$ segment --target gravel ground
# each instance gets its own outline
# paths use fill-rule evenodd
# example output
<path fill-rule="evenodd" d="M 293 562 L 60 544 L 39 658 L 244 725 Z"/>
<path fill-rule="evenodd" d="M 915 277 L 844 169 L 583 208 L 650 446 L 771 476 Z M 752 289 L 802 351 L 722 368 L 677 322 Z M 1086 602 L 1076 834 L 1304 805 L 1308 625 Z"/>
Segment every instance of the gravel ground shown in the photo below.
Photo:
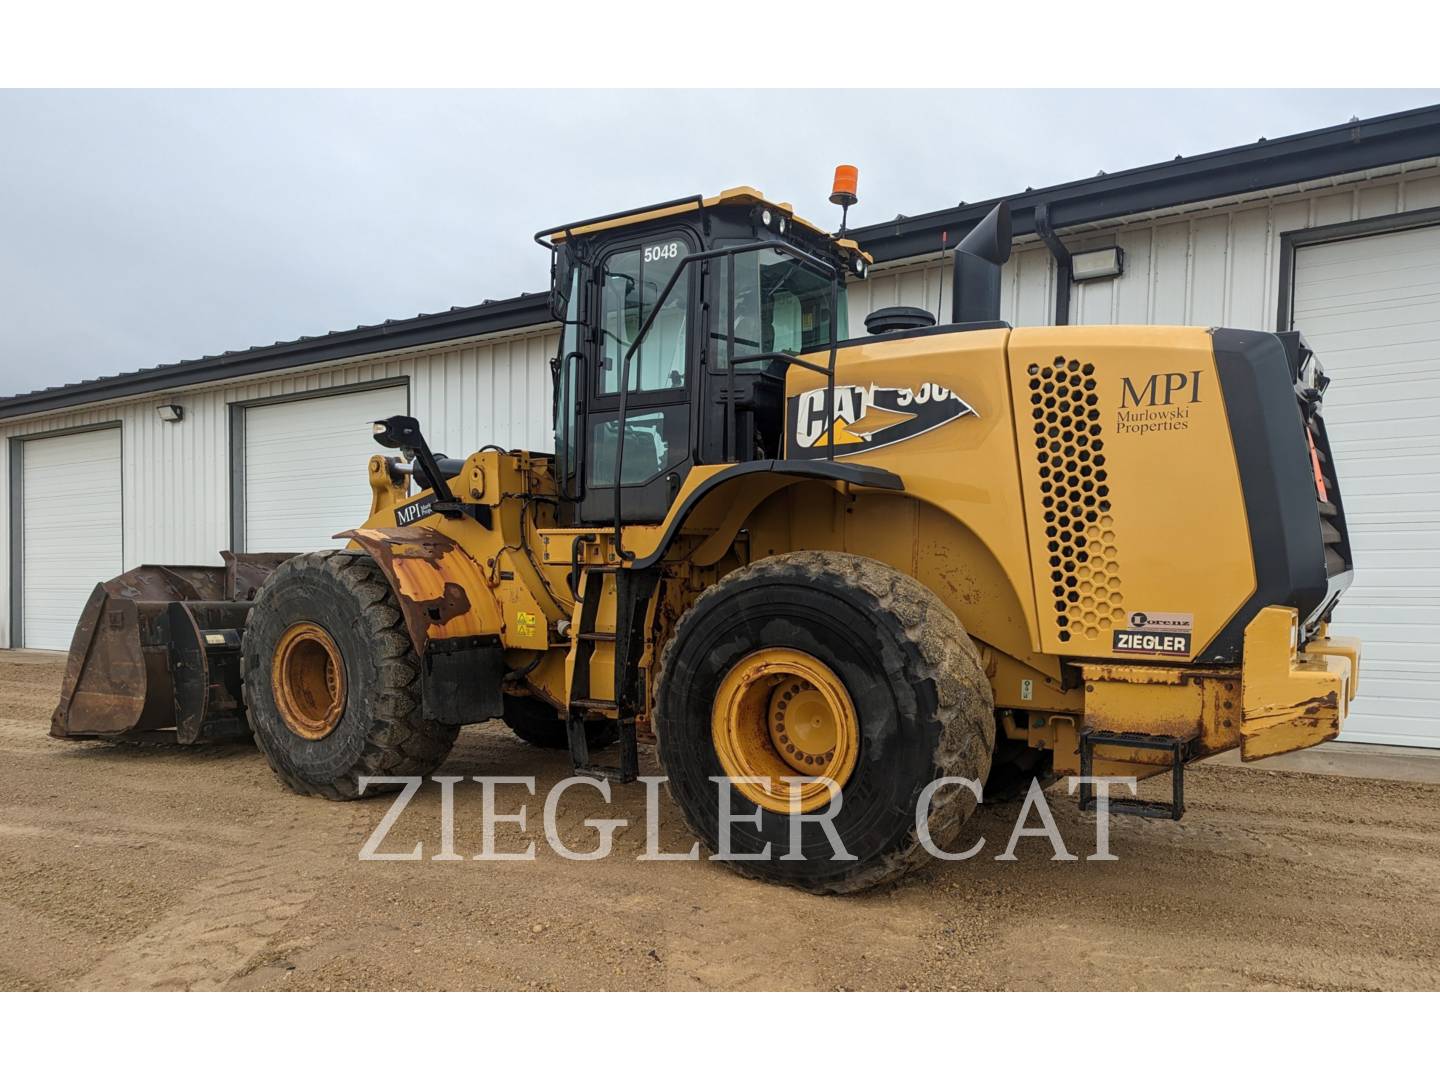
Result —
<path fill-rule="evenodd" d="M 710 862 L 642 862 L 646 792 L 637 785 L 618 789 L 611 808 L 583 787 L 565 796 L 558 833 L 578 849 L 593 839 L 584 817 L 628 817 L 610 859 L 582 864 L 556 857 L 538 835 L 543 793 L 565 773 L 563 756 L 534 750 L 496 726 L 465 730 L 445 771 L 454 775 L 538 775 L 540 796 L 502 787 L 496 809 L 529 808 L 538 857 L 527 862 L 430 861 L 439 839 L 439 799 L 432 783 L 404 811 L 381 850 L 395 853 L 425 844 L 424 861 L 361 862 L 357 853 L 392 801 L 334 804 L 285 793 L 254 748 L 139 748 L 53 741 L 46 734 L 63 667 L 57 657 L 0 653 L 0 989 L 1232 989 L 1440 989 L 1440 788 L 1424 784 L 1215 767 L 1192 770 L 1187 780 L 1188 814 L 1181 823 L 1115 819 L 1111 844 L 1117 862 L 1092 862 L 1094 826 L 1059 789 L 1050 800 L 1074 862 L 1053 862 L 1045 839 L 1022 839 L 1016 862 L 996 862 L 1014 824 L 1014 807 L 981 808 L 968 835 L 987 841 L 982 855 L 967 862 L 932 866 L 896 886 L 852 898 L 820 898 L 750 882 Z M 481 787 L 467 781 L 456 792 L 456 849 L 466 856 L 480 849 Z M 674 808 L 661 798 L 663 851 L 680 851 L 691 843 Z M 515 825 L 496 827 L 500 851 L 524 847 Z"/>

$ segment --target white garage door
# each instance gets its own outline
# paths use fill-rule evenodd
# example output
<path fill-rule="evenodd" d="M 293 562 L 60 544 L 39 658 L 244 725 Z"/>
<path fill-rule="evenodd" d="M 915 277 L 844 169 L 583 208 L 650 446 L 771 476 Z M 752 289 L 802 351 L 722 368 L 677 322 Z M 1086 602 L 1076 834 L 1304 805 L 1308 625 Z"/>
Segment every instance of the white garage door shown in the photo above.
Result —
<path fill-rule="evenodd" d="M 123 573 L 121 463 L 121 437 L 119 429 L 102 430 L 25 441 L 21 453 L 22 626 L 20 644 L 27 648 L 68 650 L 82 608 L 96 583 Z"/>
<path fill-rule="evenodd" d="M 361 524 L 369 514 L 370 494 L 366 469 L 369 457 L 380 451 L 372 436 L 372 421 L 407 412 L 407 391 L 403 385 L 248 407 L 244 413 L 244 546 L 250 552 L 299 552 L 344 546 L 331 538 L 335 533 Z"/>
<path fill-rule="evenodd" d="M 1326 395 L 1325 414 L 1336 456 L 1356 565 L 1356 582 L 1338 607 L 1335 632 L 1359 636 L 1363 641 L 1361 688 L 1346 728 L 1346 737 L 1367 742 L 1440 747 L 1440 227 L 1427 227 L 1300 248 L 1296 251 L 1294 320 L 1335 381 Z"/>

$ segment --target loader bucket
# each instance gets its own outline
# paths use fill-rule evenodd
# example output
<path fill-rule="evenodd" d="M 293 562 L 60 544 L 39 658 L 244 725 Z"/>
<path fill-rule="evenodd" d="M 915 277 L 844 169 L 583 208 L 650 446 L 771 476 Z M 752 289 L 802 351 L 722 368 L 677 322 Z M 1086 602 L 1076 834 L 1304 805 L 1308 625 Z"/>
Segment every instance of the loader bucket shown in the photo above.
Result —
<path fill-rule="evenodd" d="M 246 614 L 260 585 L 289 554 L 223 554 L 224 567 L 143 565 L 96 586 L 80 616 L 70 650 L 59 703 L 53 715 L 50 735 L 57 738 L 144 737 L 187 744 L 248 738 L 240 686 L 240 645 Z"/>

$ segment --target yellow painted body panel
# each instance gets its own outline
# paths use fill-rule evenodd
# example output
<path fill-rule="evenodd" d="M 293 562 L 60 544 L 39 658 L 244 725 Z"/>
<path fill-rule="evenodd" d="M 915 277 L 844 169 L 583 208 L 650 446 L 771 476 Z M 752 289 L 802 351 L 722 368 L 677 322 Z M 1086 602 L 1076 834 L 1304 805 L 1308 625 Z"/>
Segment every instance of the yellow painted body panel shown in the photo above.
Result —
<path fill-rule="evenodd" d="M 1181 613 L 1190 617 L 1191 653 L 1163 658 L 1204 660 L 1204 647 L 1226 624 L 1256 588 L 1249 533 L 1241 485 L 1208 331 L 1181 327 L 1069 327 L 1016 330 L 1010 340 L 1010 368 L 1034 578 L 1040 649 L 1058 655 L 1129 658 L 1112 648 L 1115 630 L 1129 630 L 1135 612 Z"/>
<path fill-rule="evenodd" d="M 449 485 L 456 499 L 488 508 L 490 528 L 468 516 L 425 515 L 414 525 L 396 526 L 396 510 L 428 495 L 429 489 L 411 493 L 407 476 L 392 477 L 385 457 L 371 458 L 372 513 L 362 527 L 340 535 L 371 554 L 394 586 L 413 638 L 418 640 L 497 635 L 509 649 L 544 650 L 550 646 L 554 623 L 569 616 L 571 601 L 563 567 L 544 567 L 533 554 L 540 549 L 539 529 L 550 522 L 529 519 L 521 494 L 554 495 L 547 459 L 485 451 L 472 455 Z M 440 613 L 445 619 L 432 614 L 448 595 Z"/>
<path fill-rule="evenodd" d="M 801 550 L 835 550 L 872 557 L 913 576 L 955 611 L 980 648 L 1006 735 L 1052 755 L 1055 772 L 1077 772 L 1079 732 L 1088 729 L 1182 737 L 1200 757 L 1238 746 L 1248 759 L 1320 742 L 1338 732 L 1358 675 L 1358 644 L 1324 636 L 1297 650 L 1293 610 L 1265 608 L 1246 631 L 1244 666 L 1206 664 L 1205 648 L 1255 591 L 1245 504 L 1209 335 L 1199 328 L 1066 327 L 920 334 L 852 343 L 837 352 L 835 399 L 825 398 L 823 376 L 796 366 L 786 376 L 788 457 L 822 459 L 832 430 L 835 461 L 871 466 L 899 477 L 903 491 L 764 469 L 730 476 L 731 465 L 694 465 L 683 479 L 665 523 L 624 526 L 622 544 L 637 559 L 665 544 L 663 577 L 647 613 L 642 670 L 649 676 L 674 623 L 703 591 L 731 569 L 770 555 Z M 570 580 L 621 562 L 608 527 L 557 528 L 549 507 L 522 496 L 554 494 L 547 458 L 484 452 L 470 458 L 452 485 L 458 498 L 489 507 L 492 523 L 430 515 L 410 528 L 395 528 L 395 509 L 415 499 L 377 457 L 371 471 L 375 512 L 355 539 L 398 555 L 387 568 L 404 602 L 421 612 L 454 585 L 475 598 L 459 616 L 427 624 L 429 637 L 499 634 L 530 691 L 561 707 L 572 698 L 580 605 Z M 1098 773 L 1147 775 L 1165 766 L 1154 752 L 1102 746 L 1095 754 Z M 1182 624 L 1189 637 L 1179 655 L 1131 654 L 1121 638 L 1147 619 L 1156 639 Z M 613 643 L 598 641 L 589 662 L 587 700 L 614 698 Z M 615 576 L 605 574 L 595 629 L 615 631 Z M 456 554 L 417 559 L 416 529 L 453 543 Z"/>
<path fill-rule="evenodd" d="M 865 443 L 836 448 L 836 458 L 893 471 L 904 481 L 904 495 L 856 493 L 853 504 L 834 502 L 803 490 L 791 518 L 790 549 L 827 548 L 851 551 L 890 561 L 954 601 L 958 613 L 975 636 L 1017 656 L 1040 651 L 1014 431 L 1006 353 L 1009 331 L 999 329 L 959 334 L 938 334 L 862 343 L 840 350 L 837 360 L 836 386 L 915 388 L 939 384 L 961 398 L 973 411 L 914 437 L 869 449 Z M 825 386 L 822 375 L 797 367 L 790 370 L 786 391 L 791 398 Z M 761 533 L 752 529 L 758 547 Z"/>
<path fill-rule="evenodd" d="M 1309 644 L 1303 652 L 1297 648 L 1299 625 L 1294 609 L 1267 606 L 1258 613 L 1246 629 L 1243 685 L 1242 758 L 1252 760 L 1316 744 L 1336 737 L 1348 712 L 1353 676 L 1358 669 L 1358 645 L 1349 639 L 1324 639 Z"/>

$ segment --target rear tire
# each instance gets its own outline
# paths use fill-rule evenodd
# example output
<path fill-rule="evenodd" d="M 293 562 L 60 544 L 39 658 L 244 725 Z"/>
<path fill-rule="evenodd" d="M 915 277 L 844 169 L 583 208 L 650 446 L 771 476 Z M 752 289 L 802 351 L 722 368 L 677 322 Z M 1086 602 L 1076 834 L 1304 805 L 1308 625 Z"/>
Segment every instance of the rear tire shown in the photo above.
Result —
<path fill-rule="evenodd" d="M 506 694 L 504 701 L 503 721 L 515 735 L 527 743 L 541 749 L 556 750 L 568 750 L 568 738 L 564 719 L 552 706 L 537 697 Z M 587 748 L 592 751 L 601 750 L 613 744 L 619 738 L 618 725 L 613 719 L 586 722 Z"/>
<path fill-rule="evenodd" d="M 897 879 L 930 858 L 918 837 L 915 808 L 926 786 L 943 775 L 984 781 L 995 746 L 992 692 L 977 651 L 954 613 L 918 581 L 878 561 L 845 553 L 803 552 L 764 559 L 734 572 L 706 591 L 680 620 L 662 658 L 655 694 L 656 733 L 671 792 L 695 834 L 713 851 L 720 851 L 719 786 L 709 778 L 725 774 L 715 740 L 712 708 L 727 686 L 757 656 L 801 653 L 817 661 L 840 682 L 852 703 L 860 741 L 855 763 L 841 787 L 843 802 L 832 823 L 854 861 L 832 860 L 830 843 L 817 825 L 801 838 L 803 859 L 788 860 L 790 816 L 753 803 L 737 786 L 730 788 L 730 852 L 756 855 L 770 844 L 769 859 L 725 862 L 738 873 L 819 893 L 851 893 Z M 952 783 L 934 793 L 928 821 L 933 844 L 950 851 L 977 802 L 970 788 Z"/>
<path fill-rule="evenodd" d="M 242 655 L 242 679 L 248 722 L 275 775 L 293 791 L 342 801 L 361 797 L 360 777 L 425 776 L 445 761 L 459 729 L 424 718 L 421 699 L 420 661 L 406 631 L 401 610 L 386 579 L 369 555 L 350 551 L 323 551 L 298 556 L 282 564 L 262 587 L 247 618 Z M 325 678 L 304 679 L 305 666 L 325 673 Z M 308 648 L 303 664 L 289 655 Z M 293 666 L 303 674 L 290 680 L 286 674 Z M 306 637 L 299 647 L 292 643 L 298 631 Z M 364 795 L 380 794 L 377 787 L 368 787 Z"/>

